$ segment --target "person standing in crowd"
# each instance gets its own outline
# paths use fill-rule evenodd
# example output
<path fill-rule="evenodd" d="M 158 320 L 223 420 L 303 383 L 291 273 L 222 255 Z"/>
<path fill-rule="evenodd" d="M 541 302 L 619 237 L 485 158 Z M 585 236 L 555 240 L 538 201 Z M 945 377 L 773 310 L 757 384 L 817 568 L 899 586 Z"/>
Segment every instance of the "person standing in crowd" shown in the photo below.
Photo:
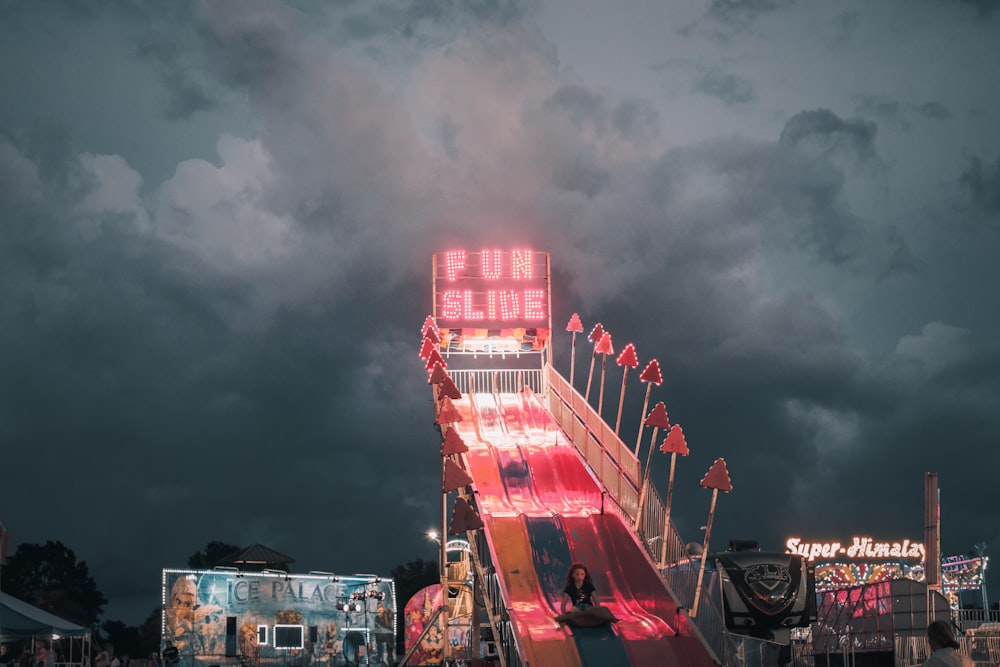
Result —
<path fill-rule="evenodd" d="M 960 644 L 956 641 L 952 626 L 948 622 L 941 620 L 931 622 L 927 629 L 927 641 L 932 652 L 930 657 L 922 663 L 923 667 L 974 667 L 974 662 L 967 656 L 959 652 Z"/>
<path fill-rule="evenodd" d="M 52 651 L 42 644 L 37 644 L 35 648 L 35 655 L 33 663 L 33 667 L 54 667 L 54 657 Z"/>
<path fill-rule="evenodd" d="M 162 654 L 164 667 L 176 667 L 179 662 L 179 650 L 172 642 L 168 640 Z"/>

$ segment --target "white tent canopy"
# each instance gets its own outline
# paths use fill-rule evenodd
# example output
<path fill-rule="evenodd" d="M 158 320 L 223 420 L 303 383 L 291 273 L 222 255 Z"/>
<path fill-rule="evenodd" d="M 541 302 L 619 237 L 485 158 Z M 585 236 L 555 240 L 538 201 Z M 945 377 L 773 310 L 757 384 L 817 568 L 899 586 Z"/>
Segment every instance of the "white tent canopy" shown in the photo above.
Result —
<path fill-rule="evenodd" d="M 12 640 L 36 637 L 50 639 L 65 637 L 78 637 L 89 636 L 89 629 L 67 621 L 7 594 L 0 592 L 0 640 Z"/>

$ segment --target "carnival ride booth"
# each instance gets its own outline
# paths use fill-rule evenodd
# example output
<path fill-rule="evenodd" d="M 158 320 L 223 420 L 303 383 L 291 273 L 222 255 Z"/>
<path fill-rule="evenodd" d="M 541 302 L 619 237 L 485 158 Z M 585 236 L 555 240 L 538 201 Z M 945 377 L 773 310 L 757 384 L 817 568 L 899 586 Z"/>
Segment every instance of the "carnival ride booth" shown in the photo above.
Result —
<path fill-rule="evenodd" d="M 797 537 L 787 538 L 787 551 L 805 557 L 815 569 L 818 604 L 817 622 L 799 637 L 803 652 L 832 660 L 834 665 L 848 660 L 857 664 L 917 664 L 925 657 L 926 643 L 924 636 L 928 622 L 937 619 L 951 619 L 959 606 L 960 592 L 985 590 L 984 575 L 988 559 L 984 557 L 941 557 L 941 591 L 927 589 L 925 562 L 929 553 L 922 542 L 905 539 L 882 541 L 866 536 L 854 536 L 846 541 L 810 542 Z"/>
<path fill-rule="evenodd" d="M 442 600 L 440 584 L 433 584 L 417 591 L 406 604 L 404 610 L 405 649 L 409 655 L 406 665 L 435 665 L 441 663 L 446 643 L 450 648 L 450 658 L 458 660 L 470 660 L 474 657 L 472 644 L 473 632 L 483 638 L 483 629 L 488 631 L 489 627 L 482 605 L 477 605 L 474 600 L 473 574 L 468 540 L 453 539 L 446 542 L 447 563 L 445 570 L 448 588 L 447 595 L 448 626 L 445 632 L 436 613 Z M 476 652 L 479 659 L 488 659 L 496 652 L 488 633 Z"/>
<path fill-rule="evenodd" d="M 59 657 L 58 664 L 74 665 L 83 664 L 91 653 L 91 633 L 89 629 L 67 621 L 8 594 L 0 593 L 0 641 L 11 644 L 18 642 L 27 647 L 33 648 L 41 645 L 50 650 L 55 650 Z M 7 658 L 13 662 L 18 656 L 9 654 Z"/>
<path fill-rule="evenodd" d="M 300 575 L 277 571 L 246 572 L 232 568 L 217 568 L 212 570 L 164 570 L 162 582 L 163 608 L 162 635 L 164 648 L 172 644 L 180 653 L 180 663 L 186 667 L 210 666 L 271 667 L 344 667 L 356 665 L 392 665 L 396 662 L 395 586 L 392 579 L 368 574 L 340 576 L 326 571 Z"/>
<path fill-rule="evenodd" d="M 927 656 L 922 654 L 896 656 L 897 651 L 926 651 L 925 633 L 930 620 L 951 618 L 947 600 L 939 593 L 928 590 L 926 584 L 908 579 L 894 579 L 850 588 L 824 591 L 818 594 L 817 617 L 808 634 L 803 653 L 813 655 L 817 664 L 889 665 L 902 664 L 918 664 Z M 914 641 L 899 641 L 909 637 Z"/>

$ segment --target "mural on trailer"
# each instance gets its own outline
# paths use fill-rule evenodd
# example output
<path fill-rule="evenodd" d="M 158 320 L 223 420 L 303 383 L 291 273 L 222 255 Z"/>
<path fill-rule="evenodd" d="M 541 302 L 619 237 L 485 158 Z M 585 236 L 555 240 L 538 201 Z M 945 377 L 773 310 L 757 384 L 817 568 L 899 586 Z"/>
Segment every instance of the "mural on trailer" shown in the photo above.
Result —
<path fill-rule="evenodd" d="M 169 643 L 178 648 L 181 666 L 192 667 L 225 664 L 227 658 L 246 667 L 263 667 L 292 664 L 302 667 L 313 665 L 331 667 L 365 664 L 389 666 L 395 662 L 395 591 L 393 580 L 369 575 L 294 575 L 216 570 L 163 570 L 163 635 L 164 649 Z"/>

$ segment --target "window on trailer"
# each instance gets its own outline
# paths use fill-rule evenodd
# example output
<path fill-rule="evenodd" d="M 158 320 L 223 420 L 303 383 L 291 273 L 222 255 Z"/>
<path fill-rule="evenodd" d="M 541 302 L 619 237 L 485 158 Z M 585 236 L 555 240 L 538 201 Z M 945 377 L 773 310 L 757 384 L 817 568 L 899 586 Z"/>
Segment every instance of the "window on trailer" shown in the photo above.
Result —
<path fill-rule="evenodd" d="M 275 625 L 273 635 L 273 644 L 276 649 L 303 649 L 303 625 Z"/>

